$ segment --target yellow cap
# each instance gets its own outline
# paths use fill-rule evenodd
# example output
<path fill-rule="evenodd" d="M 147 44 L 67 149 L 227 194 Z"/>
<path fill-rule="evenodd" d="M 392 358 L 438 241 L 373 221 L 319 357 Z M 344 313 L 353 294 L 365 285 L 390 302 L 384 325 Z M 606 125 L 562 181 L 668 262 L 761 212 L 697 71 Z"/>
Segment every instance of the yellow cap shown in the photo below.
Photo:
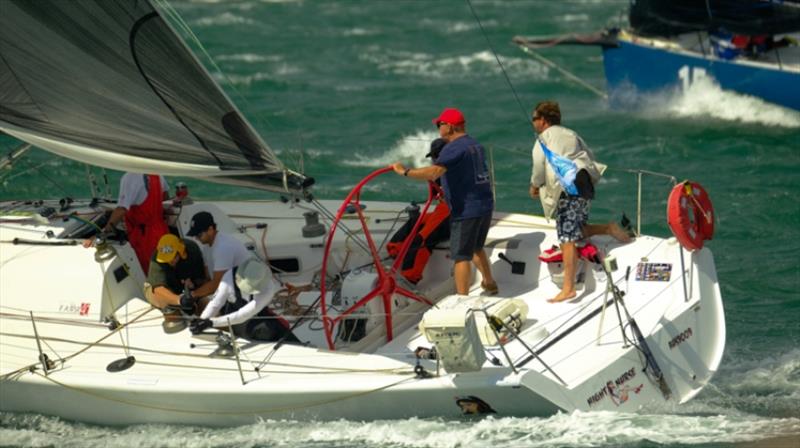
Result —
<path fill-rule="evenodd" d="M 157 246 L 157 250 L 156 261 L 160 263 L 170 263 L 178 253 L 184 260 L 186 257 L 186 252 L 185 245 L 175 234 L 165 234 L 160 239 Z"/>

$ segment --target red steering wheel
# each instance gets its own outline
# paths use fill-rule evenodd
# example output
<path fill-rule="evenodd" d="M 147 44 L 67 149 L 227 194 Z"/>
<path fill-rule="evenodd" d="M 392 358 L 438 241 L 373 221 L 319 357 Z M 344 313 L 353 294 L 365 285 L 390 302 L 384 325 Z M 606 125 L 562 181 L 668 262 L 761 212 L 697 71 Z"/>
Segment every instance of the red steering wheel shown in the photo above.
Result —
<path fill-rule="evenodd" d="M 423 219 L 433 200 L 442 197 L 442 192 L 439 186 L 433 182 L 428 182 L 429 194 L 424 206 L 412 230 L 402 244 L 400 252 L 388 270 L 384 266 L 367 225 L 360 202 L 361 191 L 364 186 L 378 176 L 394 170 L 390 166 L 376 170 L 364 178 L 351 190 L 342 203 L 327 235 L 321 269 L 320 301 L 323 324 L 326 339 L 330 350 L 336 350 L 332 332 L 336 324 L 356 310 L 363 307 L 370 301 L 380 296 L 382 300 L 385 314 L 385 323 L 388 342 L 393 339 L 391 300 L 393 294 L 399 294 L 416 301 L 433 305 L 429 300 L 414 293 L 398 285 L 396 280 L 406 254 L 414 238 L 421 225 Z M 376 286 L 368 293 L 351 306 L 336 317 L 328 317 L 328 305 L 326 299 L 326 282 L 327 264 L 333 239 L 342 217 L 350 205 L 354 206 L 366 239 L 378 277 Z"/>

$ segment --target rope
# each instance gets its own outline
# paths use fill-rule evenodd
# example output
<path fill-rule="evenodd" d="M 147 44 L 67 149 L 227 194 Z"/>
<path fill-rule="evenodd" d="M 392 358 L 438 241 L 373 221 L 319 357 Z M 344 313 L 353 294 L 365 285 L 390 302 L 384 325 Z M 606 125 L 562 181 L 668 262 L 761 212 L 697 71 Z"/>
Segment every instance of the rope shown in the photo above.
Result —
<path fill-rule="evenodd" d="M 399 374 L 404 369 L 398 368 L 374 369 L 362 369 L 346 368 L 331 366 L 319 366 L 304 364 L 272 362 L 271 364 L 275 366 L 308 370 L 299 370 L 293 373 L 324 374 L 353 373 L 388 374 Z M 207 359 L 208 355 L 182 352 L 175 352 L 151 349 L 134 346 L 128 346 L 131 351 L 151 354 L 156 355 L 167 355 L 188 358 Z M 149 364 L 179 367 L 190 369 L 201 369 L 238 371 L 238 369 L 230 369 L 205 367 L 194 365 L 181 364 L 177 365 L 166 363 L 162 364 L 150 361 Z M 67 339 L 50 337 L 42 337 L 41 340 L 46 340 L 54 342 L 74 344 L 83 344 L 76 341 Z M 118 344 L 104 343 L 97 342 L 92 344 L 95 347 L 115 349 L 124 347 Z M 10 333 L 0 332 L 0 336 L 5 336 L 29 339 L 33 339 L 35 336 Z M 4 375 L 2 379 L 19 371 L 29 370 L 33 366 L 38 366 L 39 362 Z M 276 371 L 276 373 L 287 372 L 285 371 Z M 310 372 L 309 370 L 315 370 L 319 372 Z M 71 355 L 64 360 L 75 356 Z"/>
<path fill-rule="evenodd" d="M 76 214 L 68 214 L 70 215 L 65 215 L 64 219 L 73 219 L 77 221 L 95 228 L 98 232 L 102 232 L 102 228 L 100 227 L 94 222 L 93 221 L 81 218 Z"/>
<path fill-rule="evenodd" d="M 82 349 L 61 359 L 62 366 L 69 360 L 96 346 L 99 346 L 101 342 L 130 325 L 134 323 L 142 317 L 150 312 L 155 308 L 151 306 L 151 307 L 130 321 L 124 324 L 122 324 L 110 332 L 94 342 L 88 344 Z M 10 377 L 26 370 L 34 372 L 36 367 L 39 363 L 38 360 L 37 362 L 21 368 L 15 371 L 0 376 L 0 380 L 4 380 Z M 56 338 L 41 338 L 39 339 L 57 340 Z M 75 342 L 73 341 L 65 341 L 68 342 Z"/>
<path fill-rule="evenodd" d="M 363 396 L 376 392 L 382 391 L 409 381 L 415 379 L 415 376 L 404 378 L 396 382 L 392 383 L 373 389 L 324 400 L 313 401 L 294 406 L 271 408 L 255 409 L 247 411 L 224 411 L 216 409 L 210 411 L 206 411 L 189 408 L 184 408 L 165 406 L 160 406 L 111 397 L 111 396 L 95 392 L 88 389 L 69 385 L 54 379 L 50 376 L 43 375 L 36 370 L 33 373 L 57 385 L 73 391 L 85 394 L 100 399 L 148 409 L 203 415 L 242 415 L 263 414 L 292 411 L 297 410 L 320 406 Z"/>
<path fill-rule="evenodd" d="M 101 323 L 89 322 L 79 320 L 45 317 L 37 317 L 35 321 L 40 322 L 52 323 L 76 326 L 91 327 L 96 328 L 100 327 L 107 328 L 107 325 Z M 10 313 L 0 312 L 0 318 L 30 321 L 30 316 Z M 2 306 L 0 308 L 3 308 L 26 313 L 30 310 L 21 309 L 12 307 Z M 160 317 L 154 317 L 154 318 L 142 320 L 144 321 L 160 319 Z M 57 312 L 59 313 L 72 315 L 72 312 Z M 94 316 L 94 314 L 90 314 L 90 316 Z"/>
<path fill-rule="evenodd" d="M 274 310 L 286 310 L 287 312 L 293 314 L 279 313 L 284 317 L 305 317 L 310 310 L 310 306 L 304 310 L 298 303 L 297 299 L 300 293 L 310 291 L 314 288 L 309 284 L 296 287 L 290 284 L 286 283 L 287 287 L 276 292 L 272 301 L 268 305 Z M 255 316 L 258 317 L 270 317 L 268 316 Z"/>
<path fill-rule="evenodd" d="M 697 199 L 693 194 L 689 194 L 690 197 L 697 208 L 699 210 L 700 210 L 703 217 L 706 221 L 707 223 L 711 223 L 712 221 L 712 216 L 711 212 L 704 209 Z"/>

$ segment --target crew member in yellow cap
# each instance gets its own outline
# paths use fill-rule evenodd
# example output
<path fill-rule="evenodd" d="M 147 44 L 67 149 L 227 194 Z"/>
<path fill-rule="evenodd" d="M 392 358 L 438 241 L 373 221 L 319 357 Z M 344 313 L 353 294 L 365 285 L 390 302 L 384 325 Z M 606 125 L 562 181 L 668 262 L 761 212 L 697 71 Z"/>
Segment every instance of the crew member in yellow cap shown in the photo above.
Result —
<path fill-rule="evenodd" d="M 181 293 L 188 292 L 200 286 L 209 280 L 209 274 L 200 249 L 197 244 L 190 239 L 182 239 L 173 234 L 165 234 L 159 239 L 157 247 L 150 264 L 145 290 L 145 296 L 152 305 L 162 309 L 168 305 L 181 306 Z"/>

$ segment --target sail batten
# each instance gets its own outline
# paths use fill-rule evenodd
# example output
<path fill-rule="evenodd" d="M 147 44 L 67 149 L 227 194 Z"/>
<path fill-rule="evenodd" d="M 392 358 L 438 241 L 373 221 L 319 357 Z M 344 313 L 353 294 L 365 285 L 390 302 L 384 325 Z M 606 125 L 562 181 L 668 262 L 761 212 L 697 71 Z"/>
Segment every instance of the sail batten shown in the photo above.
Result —
<path fill-rule="evenodd" d="M 214 181 L 278 191 L 302 190 L 306 178 L 285 168 L 157 10 L 147 1 L 122 0 L 116 1 L 77 0 L 68 2 L 9 0 L 3 2 L 0 18 L 0 130 L 62 156 L 113 169 L 210 178 Z"/>

